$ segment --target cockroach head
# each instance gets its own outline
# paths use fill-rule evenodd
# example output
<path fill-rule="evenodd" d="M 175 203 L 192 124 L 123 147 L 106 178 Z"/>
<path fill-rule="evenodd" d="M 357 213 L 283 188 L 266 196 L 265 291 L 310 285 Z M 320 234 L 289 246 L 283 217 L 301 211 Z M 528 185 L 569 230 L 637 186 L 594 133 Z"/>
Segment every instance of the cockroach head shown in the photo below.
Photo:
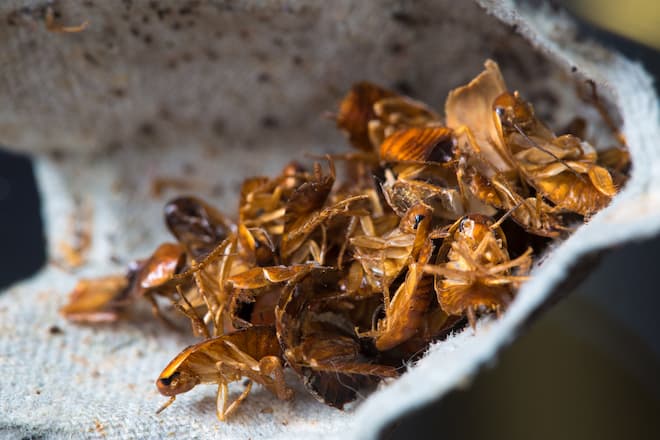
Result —
<path fill-rule="evenodd" d="M 199 383 L 199 379 L 193 376 L 188 374 L 184 371 L 176 371 L 167 376 L 161 375 L 156 382 L 156 386 L 161 394 L 167 396 L 174 396 L 188 391 Z"/>

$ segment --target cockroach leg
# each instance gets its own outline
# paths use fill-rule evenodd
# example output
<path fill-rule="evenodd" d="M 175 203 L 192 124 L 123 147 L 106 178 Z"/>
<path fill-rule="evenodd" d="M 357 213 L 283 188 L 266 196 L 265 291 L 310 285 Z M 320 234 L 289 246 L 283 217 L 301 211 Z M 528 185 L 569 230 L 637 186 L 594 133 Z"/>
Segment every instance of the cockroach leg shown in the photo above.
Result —
<path fill-rule="evenodd" d="M 159 408 L 156 412 L 156 414 L 159 414 L 167 408 L 176 400 L 176 396 L 171 396 L 169 400 Z"/>
<path fill-rule="evenodd" d="M 219 421 L 225 421 L 228 399 L 228 386 L 225 382 L 221 382 L 218 386 L 218 389 L 216 399 L 216 415 Z M 222 401 L 222 406 L 220 405 Z"/>
<path fill-rule="evenodd" d="M 476 318 L 474 308 L 470 306 L 468 306 L 466 312 L 467 312 L 467 316 L 470 327 L 476 332 Z"/>
<path fill-rule="evenodd" d="M 293 390 L 286 385 L 282 363 L 276 356 L 265 356 L 259 362 L 259 369 L 262 375 L 271 377 L 273 381 L 272 390 L 280 400 L 290 400 L 293 396 Z"/>
<path fill-rule="evenodd" d="M 246 399 L 251 390 L 253 384 L 252 380 L 247 380 L 246 386 L 244 390 L 239 397 L 234 400 L 225 410 L 223 405 L 223 420 L 224 420 L 234 412 L 242 402 L 242 401 Z"/>
<path fill-rule="evenodd" d="M 148 293 L 143 296 L 147 299 L 151 305 L 152 312 L 155 317 L 160 320 L 168 327 L 172 329 L 178 331 L 182 330 L 173 322 L 170 319 L 163 315 L 153 294 L 152 293 Z"/>

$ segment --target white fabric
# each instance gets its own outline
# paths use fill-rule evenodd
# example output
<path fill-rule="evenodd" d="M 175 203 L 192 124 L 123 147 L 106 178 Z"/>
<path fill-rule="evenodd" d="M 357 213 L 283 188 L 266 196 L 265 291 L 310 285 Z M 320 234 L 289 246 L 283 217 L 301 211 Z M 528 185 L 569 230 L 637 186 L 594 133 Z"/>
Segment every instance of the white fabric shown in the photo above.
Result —
<path fill-rule="evenodd" d="M 510 2 L 481 1 L 489 11 L 506 24 L 516 26 L 529 42 L 567 72 L 575 65 L 579 73 L 597 81 L 611 96 L 624 121 L 624 132 L 630 145 L 634 166 L 631 180 L 610 206 L 553 251 L 524 286 L 506 314 L 499 321 L 481 320 L 475 336 L 470 329 L 432 347 L 422 360 L 400 379 L 390 382 L 348 411 L 339 411 L 317 402 L 298 387 L 294 402 L 281 402 L 257 386 L 229 423 L 219 423 L 214 416 L 214 387 L 200 386 L 182 396 L 159 416 L 154 411 L 167 399 L 157 393 L 153 382 L 166 363 L 192 340 L 168 330 L 146 313 L 140 319 L 95 327 L 78 326 L 66 322 L 56 313 L 78 277 L 115 272 L 120 267 L 109 259 L 114 255 L 126 259 L 145 255 L 166 236 L 160 213 L 163 200 L 148 196 L 148 183 L 154 176 L 178 170 L 182 162 L 193 163 L 201 194 L 211 194 L 208 181 L 226 183 L 225 195 L 214 199 L 228 213 L 234 212 L 233 183 L 248 174 L 274 174 L 286 160 L 309 148 L 309 142 L 279 137 L 282 148 L 274 151 L 267 142 L 258 154 L 226 146 L 221 155 L 211 157 L 203 149 L 120 150 L 92 157 L 83 155 L 69 156 L 62 161 L 43 156 L 36 157 L 36 171 L 42 195 L 51 258 L 57 259 L 58 241 L 67 238 L 71 217 L 77 213 L 74 197 L 81 194 L 93 203 L 94 236 L 88 264 L 72 274 L 51 264 L 33 278 L 0 293 L 0 436 L 12 438 L 28 435 L 62 438 L 84 436 L 102 438 L 318 438 L 373 438 L 384 426 L 407 411 L 439 397 L 454 387 L 463 386 L 482 364 L 493 361 L 498 350 L 513 339 L 518 328 L 584 255 L 612 245 L 655 235 L 660 227 L 660 163 L 658 102 L 649 77 L 640 66 L 592 44 L 574 42 L 569 21 L 545 11 L 516 11 Z M 546 79 L 548 89 L 569 89 L 565 78 L 555 72 Z M 490 17 L 482 16 L 484 36 L 499 26 Z M 463 81 L 479 71 L 481 64 L 463 68 Z M 510 36 L 513 47 L 531 53 L 515 36 Z M 377 38 L 353 28 L 355 39 Z M 62 329 L 64 334 L 50 334 L 52 324 Z M 318 138 L 316 151 L 326 150 Z M 231 389 L 236 393 L 243 388 L 237 383 Z M 477 27 L 465 32 L 480 32 Z"/>

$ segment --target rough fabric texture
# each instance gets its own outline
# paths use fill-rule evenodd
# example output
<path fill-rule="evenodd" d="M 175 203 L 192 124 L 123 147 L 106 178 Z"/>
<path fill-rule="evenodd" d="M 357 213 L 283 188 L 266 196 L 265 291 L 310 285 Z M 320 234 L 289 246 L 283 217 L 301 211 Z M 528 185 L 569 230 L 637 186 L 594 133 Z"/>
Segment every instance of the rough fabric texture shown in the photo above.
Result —
<path fill-rule="evenodd" d="M 482 1 L 485 10 L 474 4 L 446 1 L 410 2 L 333 2 L 332 10 L 307 1 L 230 2 L 210 1 L 197 19 L 180 13 L 180 2 L 159 1 L 159 7 L 172 10 L 158 23 L 159 13 L 139 1 L 125 11 L 116 3 L 54 2 L 67 25 L 89 18 L 91 27 L 80 35 L 49 34 L 41 23 L 47 2 L 26 1 L 3 2 L 0 14 L 17 24 L 0 28 L 3 45 L 0 81 L 0 142 L 35 154 L 51 262 L 40 274 L 0 294 L 0 436 L 17 437 L 27 435 L 55 437 L 158 438 L 187 436 L 195 438 L 370 438 L 406 411 L 426 403 L 463 384 L 504 345 L 512 340 L 521 326 L 584 256 L 618 243 L 651 236 L 660 229 L 660 165 L 658 102 L 647 73 L 638 65 L 590 43 L 577 43 L 571 22 L 548 11 L 521 10 L 504 1 Z M 198 194 L 230 212 L 235 211 L 237 184 L 248 174 L 275 174 L 284 163 L 304 151 L 340 150 L 345 143 L 319 115 L 332 108 L 352 82 L 363 78 L 412 90 L 413 95 L 441 109 L 446 91 L 471 79 L 488 56 L 499 60 L 510 88 L 519 88 L 553 126 L 560 126 L 575 114 L 586 114 L 593 123 L 598 119 L 573 94 L 574 82 L 592 77 L 619 111 L 634 163 L 631 181 L 608 207 L 547 256 L 500 321 L 482 320 L 475 334 L 469 329 L 436 345 L 402 377 L 387 384 L 345 412 L 318 403 L 298 387 L 295 401 L 282 403 L 257 386 L 229 423 L 218 423 L 214 413 L 214 387 L 201 386 L 184 395 L 158 417 L 154 412 L 166 399 L 158 394 L 153 382 L 164 365 L 193 339 L 171 332 L 140 310 L 129 321 L 93 328 L 69 324 L 56 314 L 78 277 L 117 272 L 130 259 L 147 255 L 167 235 L 160 216 L 163 202 L 178 191 L 166 190 L 158 197 L 150 193 L 150 183 L 165 175 L 192 179 L 186 191 Z M 61 269 L 60 243 L 71 241 L 75 222 L 83 222 L 83 212 L 91 212 L 92 242 L 85 266 L 74 271 Z M 147 14 L 152 28 L 140 25 Z M 50 331 L 54 324 L 64 332 Z M 230 388 L 239 393 L 241 383 Z"/>

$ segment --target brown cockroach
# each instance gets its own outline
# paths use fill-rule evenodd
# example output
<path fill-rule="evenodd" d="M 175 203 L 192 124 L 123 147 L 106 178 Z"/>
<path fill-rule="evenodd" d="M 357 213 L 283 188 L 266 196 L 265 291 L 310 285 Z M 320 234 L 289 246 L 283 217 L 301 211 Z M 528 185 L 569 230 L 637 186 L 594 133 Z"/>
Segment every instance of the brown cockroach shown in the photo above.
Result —
<path fill-rule="evenodd" d="M 388 204 L 400 217 L 409 209 L 417 203 L 424 203 L 433 207 L 435 216 L 454 220 L 464 215 L 465 209 L 462 196 L 458 190 L 454 168 L 456 143 L 451 129 L 439 127 L 416 127 L 400 129 L 385 139 L 380 148 L 380 158 L 391 167 L 384 170 L 385 178 L 381 185 L 383 193 Z"/>
<path fill-rule="evenodd" d="M 429 262 L 433 248 L 431 240 L 426 240 L 416 261 L 410 264 L 404 281 L 395 292 L 391 300 L 385 308 L 385 317 L 379 321 L 375 334 L 375 345 L 378 350 L 385 351 L 394 347 L 411 338 L 418 330 L 431 302 L 433 293 L 433 281 L 431 276 L 424 277 L 423 267 Z"/>
<path fill-rule="evenodd" d="M 559 210 L 545 202 L 539 195 L 525 198 L 519 192 L 521 188 L 500 174 L 494 175 L 488 178 L 479 173 L 475 167 L 469 165 L 469 161 L 465 160 L 469 153 L 458 161 L 457 176 L 462 195 L 467 198 L 472 198 L 477 200 L 489 207 L 504 210 L 521 226 L 528 232 L 532 234 L 549 237 L 556 237 L 570 229 L 565 226 Z M 488 211 L 475 206 L 474 202 L 464 202 L 470 207 L 468 212 L 492 215 Z"/>
<path fill-rule="evenodd" d="M 397 227 L 380 236 L 369 234 L 355 236 L 350 239 L 350 243 L 353 247 L 354 258 L 362 265 L 364 275 L 375 290 L 382 292 L 388 302 L 390 294 L 387 290 L 390 284 L 415 257 L 415 247 L 419 245 L 421 237 L 426 238 L 433 210 L 428 205 L 418 204 L 410 209 L 400 221 Z M 419 225 L 423 226 L 420 231 Z"/>
<path fill-rule="evenodd" d="M 589 216 L 606 206 L 617 191 L 609 172 L 597 164 L 597 152 L 591 145 L 571 135 L 556 136 L 536 118 L 531 105 L 523 101 L 518 94 L 505 92 L 494 101 L 493 105 L 498 131 L 506 150 L 519 171 L 522 178 L 540 194 L 549 200 L 559 209 Z"/>
<path fill-rule="evenodd" d="M 80 279 L 70 294 L 68 303 L 60 309 L 60 313 L 68 320 L 76 322 L 96 323 L 101 322 L 111 322 L 117 320 L 119 312 L 125 302 L 128 291 L 129 281 L 125 275 L 116 275 L 90 279 Z"/>
<path fill-rule="evenodd" d="M 345 198 L 333 205 L 323 208 L 331 191 L 335 178 L 334 164 L 330 160 L 330 174 L 324 176 L 321 171 L 319 163 L 315 165 L 315 179 L 305 183 L 296 189 L 287 202 L 285 212 L 285 221 L 280 243 L 280 255 L 283 260 L 288 261 L 294 252 L 302 246 L 313 231 L 325 222 L 338 215 L 351 216 L 364 216 L 370 213 L 364 209 L 356 210 L 353 205 L 369 200 L 369 195 L 359 195 Z"/>
<path fill-rule="evenodd" d="M 70 296 L 68 304 L 61 308 L 60 313 L 71 321 L 86 322 L 113 321 L 118 318 L 118 312 L 139 298 L 145 298 L 151 303 L 154 314 L 168 324 L 172 325 L 160 312 L 154 295 L 161 294 L 171 298 L 175 291 L 173 287 L 166 287 L 168 283 L 183 265 L 184 257 L 182 246 L 174 243 L 163 243 L 148 259 L 134 263 L 129 269 L 129 274 L 125 276 L 111 276 L 94 279 L 82 280 L 77 284 Z"/>
<path fill-rule="evenodd" d="M 481 215 L 468 215 L 454 223 L 449 230 L 449 236 L 445 239 L 437 257 L 435 265 L 425 265 L 424 272 L 435 275 L 435 287 L 438 301 L 443 311 L 450 315 L 466 315 L 473 329 L 476 322 L 476 313 L 495 311 L 498 315 L 512 300 L 516 289 L 527 277 L 527 273 L 531 265 L 531 248 L 515 259 L 510 259 L 507 249 L 506 237 L 498 224 Z"/>
<path fill-rule="evenodd" d="M 237 328 L 242 328 L 254 325 L 274 324 L 274 310 L 280 295 L 281 287 L 276 285 L 287 282 L 294 278 L 299 277 L 317 267 L 316 263 L 287 266 L 256 267 L 229 277 L 226 282 L 232 287 L 230 311 L 229 312 L 232 325 Z M 245 305 L 250 305 L 248 317 L 241 317 Z"/>
<path fill-rule="evenodd" d="M 441 127 L 441 118 L 437 113 L 423 103 L 403 96 L 397 96 L 380 99 L 373 104 L 374 113 L 376 117 L 368 122 L 368 130 L 369 138 L 374 149 L 378 150 L 385 140 L 401 129 L 420 128 L 428 128 Z M 382 147 L 381 149 L 381 160 L 382 158 Z"/>
<path fill-rule="evenodd" d="M 286 361 L 301 378 L 305 386 L 315 397 L 329 405 L 340 408 L 357 397 L 358 389 L 375 383 L 382 378 L 398 376 L 396 368 L 370 363 L 362 352 L 360 343 L 350 320 L 343 314 L 316 309 L 309 306 L 325 297 L 336 298 L 340 288 L 341 272 L 336 270 L 319 269 L 304 275 L 287 283 L 275 311 L 277 333 Z"/>
<path fill-rule="evenodd" d="M 349 92 L 343 99 L 340 104 L 339 111 L 336 117 L 336 121 L 337 127 L 346 133 L 351 144 L 356 148 L 365 151 L 372 151 L 373 147 L 370 139 L 368 125 L 371 120 L 375 119 L 376 115 L 374 109 L 374 104 L 382 99 L 397 96 L 395 92 L 380 87 L 371 83 L 365 82 L 361 82 L 354 85 Z"/>
<path fill-rule="evenodd" d="M 164 210 L 166 223 L 170 231 L 178 241 L 194 259 L 200 260 L 218 246 L 235 228 L 235 224 L 219 211 L 197 197 L 180 197 L 167 203 Z"/>
<path fill-rule="evenodd" d="M 207 340 L 186 348 L 170 362 L 157 379 L 156 385 L 160 393 L 171 398 L 156 412 L 160 413 L 174 402 L 177 395 L 189 391 L 199 384 L 209 383 L 218 384 L 216 403 L 216 414 L 219 420 L 224 421 L 233 412 L 248 395 L 254 382 L 258 383 L 282 400 L 290 400 L 293 396 L 293 391 L 285 384 L 281 351 L 274 328 L 269 326 L 256 326 L 226 335 Z M 248 379 L 247 386 L 240 396 L 230 403 L 228 384 L 239 380 L 244 377 Z"/>

